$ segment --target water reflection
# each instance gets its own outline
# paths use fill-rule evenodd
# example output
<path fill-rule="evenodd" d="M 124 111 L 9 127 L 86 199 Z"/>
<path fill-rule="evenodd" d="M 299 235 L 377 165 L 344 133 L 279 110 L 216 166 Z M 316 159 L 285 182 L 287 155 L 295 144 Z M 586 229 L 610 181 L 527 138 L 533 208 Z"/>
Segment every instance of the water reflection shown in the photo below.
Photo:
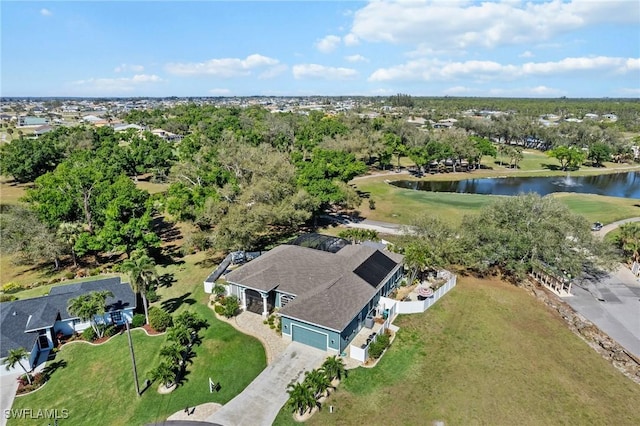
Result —
<path fill-rule="evenodd" d="M 457 181 L 409 181 L 403 180 L 390 182 L 391 184 L 401 188 L 437 192 L 451 192 L 501 195 L 516 195 L 520 193 L 534 192 L 543 195 L 558 192 L 586 193 L 627 198 L 640 198 L 640 172 L 627 172 L 625 173 L 605 174 L 593 176 L 535 177 L 480 178 Z"/>

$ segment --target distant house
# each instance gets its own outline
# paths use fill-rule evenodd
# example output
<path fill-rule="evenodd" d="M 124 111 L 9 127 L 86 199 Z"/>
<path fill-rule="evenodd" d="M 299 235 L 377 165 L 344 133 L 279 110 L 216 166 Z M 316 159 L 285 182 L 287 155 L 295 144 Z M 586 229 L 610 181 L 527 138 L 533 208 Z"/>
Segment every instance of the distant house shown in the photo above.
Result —
<path fill-rule="evenodd" d="M 115 132 L 122 132 L 126 131 L 130 129 L 133 129 L 137 131 L 140 131 L 144 129 L 142 126 L 135 124 L 120 123 L 112 125 Z"/>
<path fill-rule="evenodd" d="M 53 127 L 49 125 L 44 125 L 38 127 L 34 129 L 33 133 L 30 136 L 36 139 L 45 134 L 52 131 Z"/>
<path fill-rule="evenodd" d="M 357 334 L 378 311 L 380 298 L 388 295 L 398 284 L 403 275 L 402 256 L 365 245 L 339 244 L 332 243 L 335 237 L 319 236 L 328 239 L 315 246 L 335 249 L 330 251 L 293 244 L 281 245 L 227 274 L 228 294 L 238 296 L 243 309 L 266 316 L 276 307 L 281 318 L 282 335 L 284 339 L 300 342 L 324 350 L 341 354 Z"/>
<path fill-rule="evenodd" d="M 180 135 L 175 134 L 162 129 L 153 129 L 155 130 L 151 130 L 151 133 L 167 141 L 172 142 L 177 142 L 181 141 L 183 137 Z"/>
<path fill-rule="evenodd" d="M 25 116 L 20 116 L 18 119 L 18 126 L 42 126 L 48 124 L 48 119 L 43 117 Z"/>
<path fill-rule="evenodd" d="M 110 291 L 114 295 L 106 299 L 107 308 L 105 314 L 94 318 L 98 324 L 112 324 L 121 325 L 127 322 L 131 322 L 136 304 L 136 297 L 128 284 L 122 283 L 118 277 L 52 287 L 49 294 L 45 296 L 2 303 L 0 305 L 0 358 L 5 358 L 11 349 L 24 348 L 30 351 L 30 365 L 35 367 L 39 354 L 49 350 L 55 346 L 58 334 L 67 335 L 82 331 L 90 326 L 89 322 L 82 321 L 68 312 L 67 307 L 70 300 L 84 294 L 96 291 Z"/>

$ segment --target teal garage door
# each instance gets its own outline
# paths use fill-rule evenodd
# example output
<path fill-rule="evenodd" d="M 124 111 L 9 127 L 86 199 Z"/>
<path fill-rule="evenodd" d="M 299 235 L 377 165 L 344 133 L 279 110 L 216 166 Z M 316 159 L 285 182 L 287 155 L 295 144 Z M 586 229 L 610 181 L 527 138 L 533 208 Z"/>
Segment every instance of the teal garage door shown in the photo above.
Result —
<path fill-rule="evenodd" d="M 327 335 L 316 331 L 305 328 L 292 324 L 292 340 L 298 342 L 323 350 L 327 351 Z"/>

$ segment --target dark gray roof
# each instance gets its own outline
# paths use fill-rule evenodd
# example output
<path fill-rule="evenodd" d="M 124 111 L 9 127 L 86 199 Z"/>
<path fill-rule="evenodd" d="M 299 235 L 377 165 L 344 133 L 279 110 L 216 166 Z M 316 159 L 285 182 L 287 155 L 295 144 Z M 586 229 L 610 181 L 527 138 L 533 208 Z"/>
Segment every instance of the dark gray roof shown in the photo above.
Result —
<path fill-rule="evenodd" d="M 57 319 L 66 320 L 74 318 L 67 310 L 68 301 L 80 295 L 95 291 L 112 291 L 113 297 L 106 298 L 107 312 L 120 310 L 128 308 L 136 308 L 136 297 L 128 284 L 120 282 L 120 277 L 104 279 L 51 287 L 49 295 L 28 299 L 0 303 L 0 357 L 5 357 L 9 350 L 21 347 L 31 350 L 37 336 L 37 330 L 45 329 L 52 327 Z"/>
<path fill-rule="evenodd" d="M 280 310 L 280 314 L 338 331 L 343 330 L 376 293 L 386 278 L 402 261 L 402 256 L 388 252 L 381 252 L 374 248 L 361 245 L 348 245 L 336 253 L 325 252 L 299 246 L 281 245 L 226 275 L 228 282 L 267 292 L 274 289 L 297 296 Z M 366 280 L 354 271 L 358 271 L 368 279 Z"/>

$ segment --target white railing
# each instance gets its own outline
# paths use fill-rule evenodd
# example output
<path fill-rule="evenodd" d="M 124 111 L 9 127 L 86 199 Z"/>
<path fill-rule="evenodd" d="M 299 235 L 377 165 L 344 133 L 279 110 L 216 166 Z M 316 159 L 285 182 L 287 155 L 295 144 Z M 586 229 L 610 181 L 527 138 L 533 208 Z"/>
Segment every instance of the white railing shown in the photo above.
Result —
<path fill-rule="evenodd" d="M 397 309 L 396 313 L 401 314 L 422 313 L 428 309 L 455 286 L 457 282 L 457 276 L 452 274 L 448 281 L 434 292 L 433 296 L 432 296 L 420 301 L 397 301 L 396 304 Z"/>

